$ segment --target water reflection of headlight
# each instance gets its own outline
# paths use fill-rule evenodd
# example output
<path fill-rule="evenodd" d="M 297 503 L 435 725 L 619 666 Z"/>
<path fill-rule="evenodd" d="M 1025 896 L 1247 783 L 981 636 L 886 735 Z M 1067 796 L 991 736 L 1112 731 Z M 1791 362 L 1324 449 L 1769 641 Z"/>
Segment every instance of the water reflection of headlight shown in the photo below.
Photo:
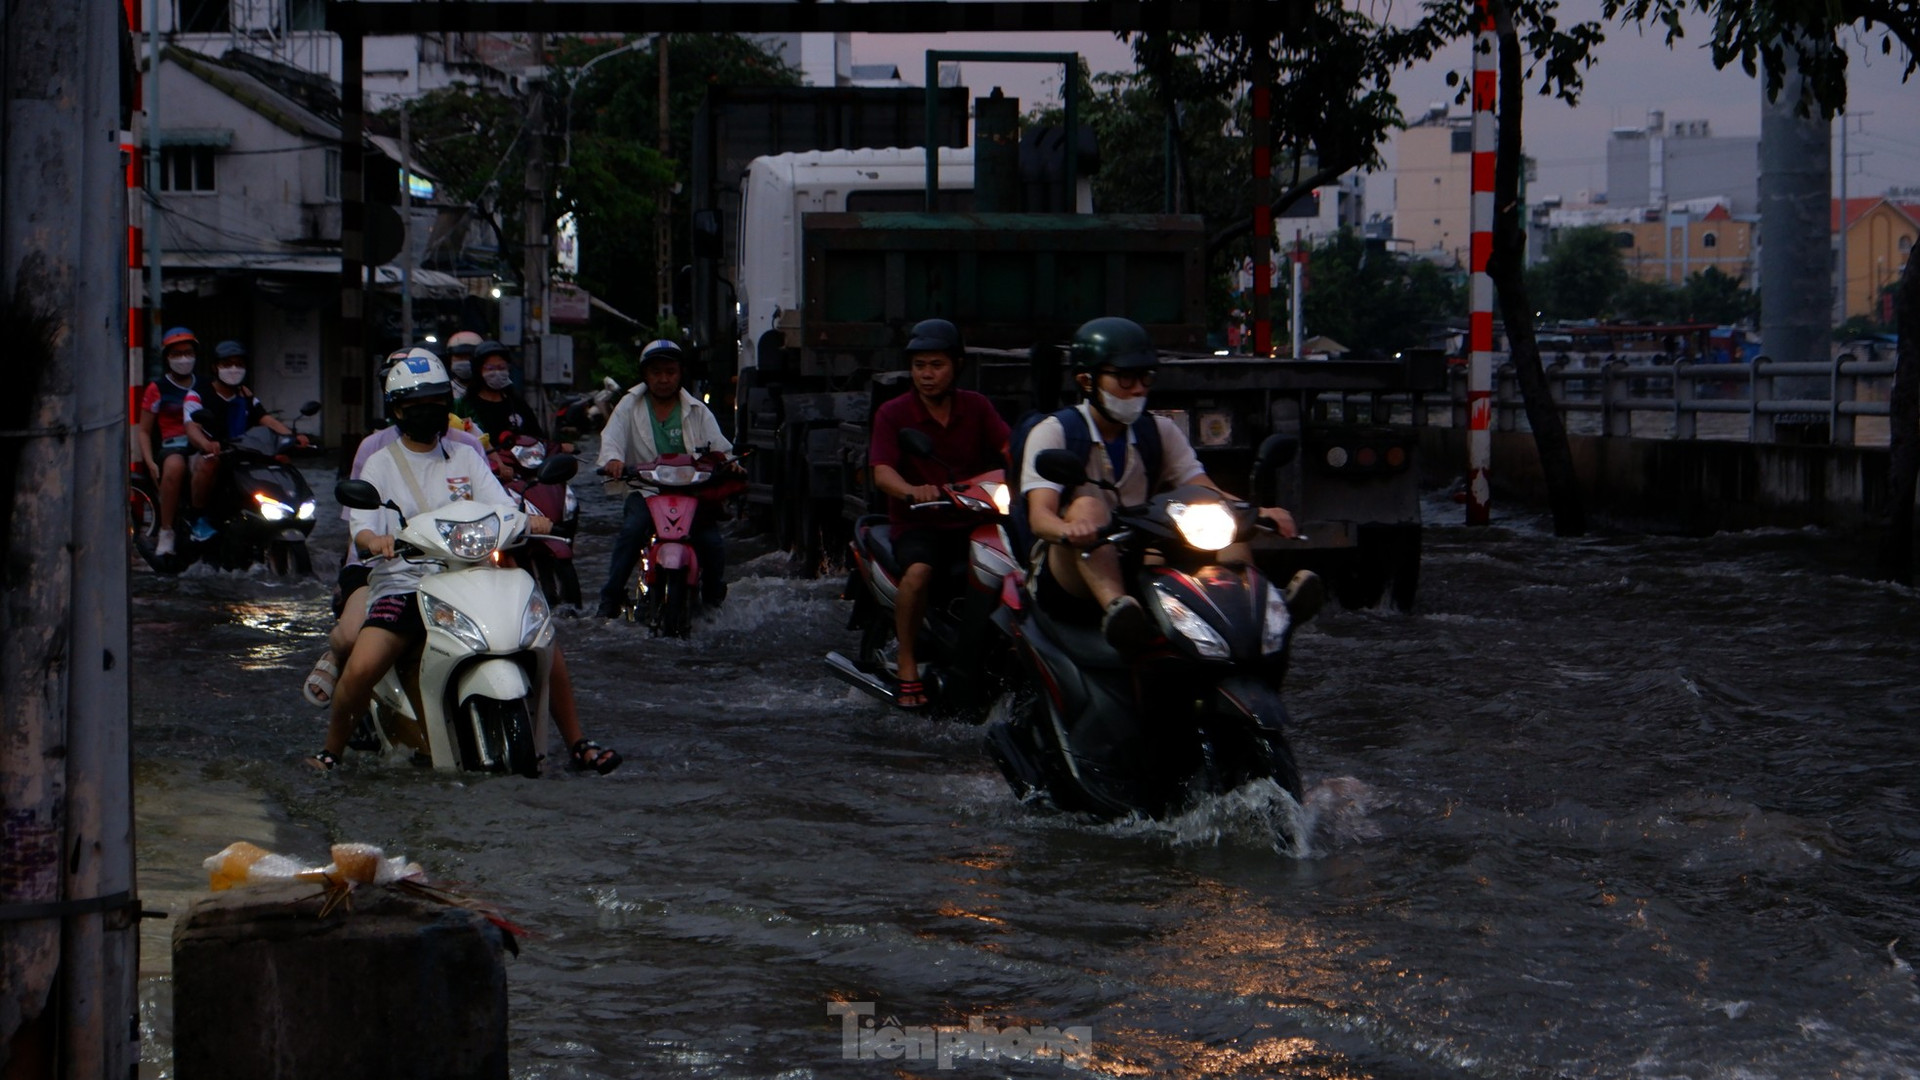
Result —
<path fill-rule="evenodd" d="M 1196 550 L 1217 551 L 1232 544 L 1237 530 L 1237 523 L 1233 514 L 1225 505 L 1217 502 L 1191 503 L 1174 502 L 1169 505 L 1169 513 L 1186 542 Z"/>

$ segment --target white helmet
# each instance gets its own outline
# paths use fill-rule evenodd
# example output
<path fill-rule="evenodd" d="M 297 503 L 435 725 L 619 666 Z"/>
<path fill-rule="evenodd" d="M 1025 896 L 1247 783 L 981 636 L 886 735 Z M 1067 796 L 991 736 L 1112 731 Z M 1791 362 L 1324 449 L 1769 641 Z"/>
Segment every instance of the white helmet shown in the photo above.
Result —
<path fill-rule="evenodd" d="M 447 352 L 456 354 L 464 352 L 471 353 L 481 345 L 484 339 L 476 332 L 469 330 L 462 330 L 451 335 L 447 341 Z"/>
<path fill-rule="evenodd" d="M 438 396 L 451 398 L 452 386 L 446 370 L 439 359 L 426 348 L 414 348 L 407 353 L 404 358 L 394 363 L 386 375 L 384 387 L 386 404 L 390 409 L 404 402 Z"/>

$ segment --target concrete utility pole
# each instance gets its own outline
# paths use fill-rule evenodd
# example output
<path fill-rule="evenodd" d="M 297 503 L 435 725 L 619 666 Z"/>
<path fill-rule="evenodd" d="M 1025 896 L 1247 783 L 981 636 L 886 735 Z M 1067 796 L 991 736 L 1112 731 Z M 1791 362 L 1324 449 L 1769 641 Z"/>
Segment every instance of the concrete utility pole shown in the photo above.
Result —
<path fill-rule="evenodd" d="M 655 239 L 656 243 L 656 277 L 657 299 L 656 334 L 672 313 L 671 209 L 672 191 L 670 183 L 662 186 L 657 203 Z M 656 51 L 658 82 L 658 149 L 663 158 L 671 158 L 670 130 L 669 57 L 668 34 L 662 33 L 656 36 Z"/>
<path fill-rule="evenodd" d="M 527 135 L 528 141 L 523 198 L 523 257 L 524 301 L 522 350 L 526 396 L 537 409 L 545 410 L 543 352 L 550 274 L 548 249 L 547 192 L 550 183 L 547 156 L 547 118 L 546 35 L 537 33 L 532 36 L 537 73 L 529 84 Z"/>
<path fill-rule="evenodd" d="M 415 341 L 412 285 L 415 266 L 413 235 L 413 220 L 411 196 L 410 103 L 404 100 L 400 104 L 400 132 L 401 172 L 399 193 L 402 219 L 401 288 L 401 341 L 409 346 Z"/>
<path fill-rule="evenodd" d="M 1832 304 L 1831 245 L 1831 127 L 1813 101 L 1809 117 L 1798 116 L 1795 110 L 1803 95 L 1812 96 L 1795 77 L 1797 50 L 1786 49 L 1787 81 L 1774 102 L 1763 99 L 1760 177 L 1762 330 L 1765 356 L 1780 362 L 1825 362 L 1830 358 L 1827 341 Z M 1776 384 L 1775 393 L 1782 396 L 1824 398 L 1829 392 L 1826 377 L 1801 379 L 1794 388 Z"/>
<path fill-rule="evenodd" d="M 10 0 L 0 44 L 0 314 L 8 347 L 3 366 L 12 390 L 0 403 L 0 559 L 9 577 L 0 622 L 0 1068 L 8 1077 L 93 1078 L 130 1076 L 137 1058 L 135 985 L 138 903 L 134 898 L 128 705 L 127 468 L 125 373 L 127 210 L 120 146 L 121 5 L 63 0 Z"/>

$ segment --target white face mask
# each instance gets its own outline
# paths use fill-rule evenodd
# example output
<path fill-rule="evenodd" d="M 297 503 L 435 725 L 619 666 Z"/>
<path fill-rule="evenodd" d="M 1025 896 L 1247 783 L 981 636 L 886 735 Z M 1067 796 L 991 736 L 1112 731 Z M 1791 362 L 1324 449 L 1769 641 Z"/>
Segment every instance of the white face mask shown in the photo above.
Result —
<path fill-rule="evenodd" d="M 218 369 L 217 374 L 220 381 L 229 386 L 240 386 L 245 379 L 246 371 L 245 367 L 223 367 Z"/>
<path fill-rule="evenodd" d="M 175 374 L 184 376 L 193 374 L 197 358 L 191 354 L 168 357 L 167 362 L 170 370 Z"/>
<path fill-rule="evenodd" d="M 503 370 L 492 370 L 483 373 L 483 381 L 488 388 L 498 391 L 506 389 L 511 383 L 511 375 L 509 371 Z"/>
<path fill-rule="evenodd" d="M 1126 398 L 1115 397 L 1102 389 L 1098 391 L 1100 409 L 1107 417 L 1123 425 L 1131 425 L 1144 413 L 1147 400 L 1146 396 Z"/>
<path fill-rule="evenodd" d="M 455 359 L 450 365 L 450 371 L 453 377 L 468 382 L 472 376 L 472 360 Z"/>

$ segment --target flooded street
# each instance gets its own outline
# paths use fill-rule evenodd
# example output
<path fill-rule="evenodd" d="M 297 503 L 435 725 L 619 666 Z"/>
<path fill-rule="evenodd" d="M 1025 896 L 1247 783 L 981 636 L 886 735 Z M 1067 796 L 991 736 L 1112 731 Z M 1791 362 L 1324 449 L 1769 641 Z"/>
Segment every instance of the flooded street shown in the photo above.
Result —
<path fill-rule="evenodd" d="M 358 753 L 325 778 L 297 763 L 319 745 L 325 716 L 298 689 L 331 621 L 326 598 L 344 529 L 324 511 L 314 556 L 325 583 L 197 570 L 175 580 L 134 572 L 134 709 L 140 888 L 146 907 L 180 913 L 208 887 L 200 861 L 237 839 L 320 863 L 330 841 L 370 842 L 420 861 L 433 879 L 497 904 L 531 933 L 508 964 L 515 1078 L 1009 1076 L 1858 1078 L 1920 1075 L 1920 722 L 1920 595 L 1860 577 L 1866 557 L 1832 532 L 1768 532 L 1695 539 L 1623 536 L 1557 541 L 1536 517 L 1496 506 L 1500 527 L 1467 531 L 1456 506 L 1432 501 L 1418 613 L 1327 611 L 1298 636 L 1287 694 L 1307 805 L 1271 791 L 1237 792 L 1173 822 L 1101 825 L 1015 802 L 972 728 L 892 713 L 827 676 L 820 656 L 855 647 L 836 579 L 789 579 L 784 557 L 738 542 L 728 606 L 684 643 L 651 640 L 642 628 L 575 618 L 560 626 L 588 733 L 627 757 L 605 778 L 552 767 L 540 781 L 433 773 Z M 876 1061 L 872 1042 L 842 1041 L 862 1007 L 901 1027 L 1090 1029 L 1084 1059 Z M 170 1074 L 169 921 L 148 921 L 144 941 L 145 1076 Z M 602 581 L 616 509 L 591 483 L 577 483 L 586 512 L 581 579 L 589 593 Z M 310 475 L 329 508 L 332 475 Z"/>

